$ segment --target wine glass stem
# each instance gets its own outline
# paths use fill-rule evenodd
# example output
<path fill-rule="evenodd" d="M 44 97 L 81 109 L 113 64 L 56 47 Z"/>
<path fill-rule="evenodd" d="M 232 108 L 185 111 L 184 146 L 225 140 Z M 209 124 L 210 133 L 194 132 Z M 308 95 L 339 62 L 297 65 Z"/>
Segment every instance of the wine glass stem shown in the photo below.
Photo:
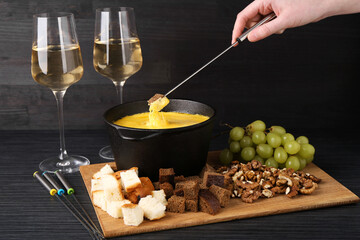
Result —
<path fill-rule="evenodd" d="M 125 83 L 125 81 L 119 81 L 121 82 L 115 81 L 114 83 L 116 88 L 117 94 L 121 105 L 123 102 L 123 87 Z"/>
<path fill-rule="evenodd" d="M 65 148 L 64 126 L 63 109 L 63 98 L 65 94 L 66 90 L 61 90 L 63 91 L 53 91 L 54 94 L 56 99 L 58 112 L 59 127 L 60 139 L 60 153 L 59 158 L 62 160 L 64 160 L 68 158 L 67 152 Z M 65 163 L 64 163 L 65 165 L 67 164 Z"/>

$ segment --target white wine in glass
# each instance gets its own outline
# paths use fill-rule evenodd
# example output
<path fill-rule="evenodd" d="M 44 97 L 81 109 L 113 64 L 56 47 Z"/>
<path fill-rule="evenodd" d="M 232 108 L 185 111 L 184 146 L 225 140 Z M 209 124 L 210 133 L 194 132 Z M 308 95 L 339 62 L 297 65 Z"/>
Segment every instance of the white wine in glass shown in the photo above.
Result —
<path fill-rule="evenodd" d="M 132 8 L 122 7 L 116 8 L 102 8 L 96 10 L 95 32 L 93 58 L 93 64 L 96 71 L 113 82 L 116 88 L 120 104 L 123 104 L 123 87 L 126 80 L 141 69 L 143 60 L 141 51 L 140 42 L 137 33 L 135 22 L 134 10 Z M 110 146 L 106 146 L 99 151 L 99 154 L 103 159 L 110 160 L 114 159 L 112 151 Z"/>
<path fill-rule="evenodd" d="M 63 111 L 63 98 L 68 87 L 80 80 L 83 75 L 83 66 L 80 48 L 77 38 L 73 13 L 43 13 L 34 15 L 34 33 L 32 49 L 31 66 L 31 71 L 33 79 L 38 83 L 51 89 L 56 99 L 58 110 L 60 141 L 60 155 L 51 157 L 41 162 L 39 166 L 42 171 L 52 172 L 59 171 L 66 173 L 71 173 L 79 171 L 79 167 L 83 165 L 87 165 L 91 162 L 85 157 L 77 155 L 68 155 L 65 146 L 64 130 Z"/>
<path fill-rule="evenodd" d="M 116 82 L 124 82 L 131 76 L 138 71 L 139 71 L 142 65 L 142 56 L 141 51 L 140 42 L 138 38 L 131 38 L 129 39 L 122 39 L 120 40 L 112 39 L 108 42 L 95 41 L 94 46 L 94 69 L 102 75 Z"/>
<path fill-rule="evenodd" d="M 31 67 L 33 79 L 38 83 L 49 88 L 54 91 L 59 91 L 66 90 L 70 86 L 80 80 L 83 74 L 83 68 L 81 54 L 79 45 L 70 45 L 63 48 L 59 45 L 50 46 L 41 48 L 34 46 L 32 50 L 32 65 Z"/>

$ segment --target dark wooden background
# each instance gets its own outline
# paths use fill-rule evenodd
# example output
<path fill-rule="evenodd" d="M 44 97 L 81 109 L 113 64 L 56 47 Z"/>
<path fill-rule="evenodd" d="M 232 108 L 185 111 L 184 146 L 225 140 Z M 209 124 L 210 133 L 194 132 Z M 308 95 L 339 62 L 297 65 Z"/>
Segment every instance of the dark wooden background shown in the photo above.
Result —
<path fill-rule="evenodd" d="M 104 127 L 102 117 L 104 111 L 117 103 L 115 88 L 110 81 L 94 71 L 92 64 L 92 54 L 95 8 L 107 6 L 130 6 L 135 8 L 136 20 L 143 53 L 144 63 L 142 69 L 127 81 L 124 92 L 125 101 L 129 101 L 147 99 L 157 92 L 164 93 L 191 74 L 230 44 L 232 29 L 237 13 L 251 1 L 237 0 L 156 0 L 91 1 L 87 0 L 71 1 L 0 0 L 0 129 L 58 129 L 55 100 L 50 90 L 35 83 L 30 75 L 30 59 L 32 39 L 32 14 L 49 11 L 69 11 L 75 14 L 78 35 L 84 60 L 85 73 L 81 81 L 69 88 L 65 98 L 65 119 L 66 129 L 100 129 Z M 290 30 L 257 43 L 250 43 L 246 41 L 226 54 L 172 94 L 170 98 L 183 98 L 197 100 L 214 106 L 218 113 L 218 121 L 244 125 L 256 119 L 262 119 L 271 124 L 283 125 L 290 129 L 301 127 L 310 129 L 317 128 L 329 129 L 348 128 L 359 122 L 359 97 L 357 83 L 360 79 L 359 65 L 360 61 L 360 14 L 328 18 L 321 22 Z"/>
<path fill-rule="evenodd" d="M 115 89 L 111 82 L 94 71 L 92 64 L 92 54 L 95 8 L 109 6 L 134 6 L 144 61 L 143 68 L 125 84 L 125 101 L 149 99 L 156 92 L 165 93 L 231 44 L 232 29 L 237 13 L 248 4 L 250 0 L 137 0 L 109 1 L 81 0 L 77 1 L 63 0 L 0 0 L 0 223 L 0 239 L 74 239 L 89 239 L 89 236 L 79 223 L 55 201 L 51 200 L 31 176 L 43 159 L 58 153 L 57 114 L 55 100 L 50 90 L 35 83 L 30 75 L 30 59 L 32 39 L 32 15 L 39 12 L 56 11 L 69 11 L 74 13 L 84 62 L 85 73 L 81 81 L 69 88 L 65 98 L 65 115 L 67 150 L 71 153 L 87 156 L 93 163 L 104 162 L 98 158 L 98 150 L 109 143 L 102 119 L 103 112 L 117 103 Z M 359 173 L 360 164 L 359 153 L 359 113 L 360 101 L 358 88 L 360 77 L 360 14 L 328 18 L 318 23 L 290 30 L 257 43 L 245 42 L 219 59 L 171 95 L 172 98 L 183 98 L 197 100 L 213 106 L 218 112 L 217 121 L 243 126 L 256 119 L 265 120 L 268 125 L 283 125 L 296 136 L 305 134 L 316 148 L 316 164 L 356 194 L 360 196 Z M 120 239 L 262 239 L 266 238 L 293 239 L 360 239 L 360 204 L 352 205 L 277 215 L 125 237 Z M 69 177 L 70 181 L 77 190 L 78 196 L 96 222 L 96 217 L 80 176 L 75 174 Z M 211 141 L 210 151 L 222 149 L 227 143 L 226 134 Z M 213 134 L 217 134 L 223 130 L 218 123 Z"/>

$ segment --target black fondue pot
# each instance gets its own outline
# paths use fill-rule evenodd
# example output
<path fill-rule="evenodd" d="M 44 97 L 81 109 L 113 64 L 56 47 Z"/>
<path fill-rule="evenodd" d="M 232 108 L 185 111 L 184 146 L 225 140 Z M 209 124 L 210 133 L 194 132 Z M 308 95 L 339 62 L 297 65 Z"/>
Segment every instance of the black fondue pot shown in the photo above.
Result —
<path fill-rule="evenodd" d="M 180 175 L 189 176 L 198 174 L 206 163 L 207 155 L 211 138 L 215 114 L 215 110 L 209 106 L 202 103 L 189 100 L 175 99 L 171 99 L 169 104 L 162 110 L 168 112 L 177 112 L 193 114 L 200 114 L 210 117 L 206 121 L 190 126 L 178 128 L 166 129 L 138 129 L 119 126 L 113 123 L 115 121 L 125 116 L 131 115 L 139 113 L 148 112 L 148 106 L 147 101 L 137 101 L 118 105 L 106 111 L 104 117 L 110 137 L 110 141 L 116 164 L 118 170 L 123 169 L 128 169 L 132 167 L 138 167 L 140 176 L 147 176 L 153 181 L 158 181 L 158 174 L 159 168 L 174 168 L 176 175 Z"/>

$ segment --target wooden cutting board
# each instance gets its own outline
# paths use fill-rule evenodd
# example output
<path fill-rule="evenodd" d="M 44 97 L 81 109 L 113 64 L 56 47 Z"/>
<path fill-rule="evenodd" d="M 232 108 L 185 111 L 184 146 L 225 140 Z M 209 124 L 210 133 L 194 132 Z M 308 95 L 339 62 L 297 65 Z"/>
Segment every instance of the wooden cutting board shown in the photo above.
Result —
<path fill-rule="evenodd" d="M 299 195 L 291 199 L 282 194 L 268 199 L 259 199 L 252 204 L 244 203 L 238 198 L 232 199 L 227 207 L 221 209 L 219 213 L 213 216 L 205 213 L 199 212 L 195 213 L 191 212 L 187 212 L 183 214 L 171 213 L 167 212 L 165 217 L 159 220 L 153 221 L 145 220 L 142 224 L 137 227 L 124 225 L 123 220 L 113 218 L 98 207 L 94 207 L 96 213 L 105 237 L 111 237 L 136 234 L 199 225 L 255 217 L 320 208 L 355 203 L 360 201 L 359 197 L 345 187 L 314 164 L 312 162 L 303 170 L 323 179 L 319 186 L 312 195 Z M 80 171 L 84 182 L 91 199 L 91 179 L 94 173 L 103 167 L 107 163 L 95 164 L 80 167 Z M 217 162 L 219 151 L 214 152 L 209 152 L 208 158 L 208 162 Z M 115 171 L 116 167 L 114 161 L 107 164 L 109 164 Z"/>

